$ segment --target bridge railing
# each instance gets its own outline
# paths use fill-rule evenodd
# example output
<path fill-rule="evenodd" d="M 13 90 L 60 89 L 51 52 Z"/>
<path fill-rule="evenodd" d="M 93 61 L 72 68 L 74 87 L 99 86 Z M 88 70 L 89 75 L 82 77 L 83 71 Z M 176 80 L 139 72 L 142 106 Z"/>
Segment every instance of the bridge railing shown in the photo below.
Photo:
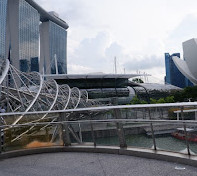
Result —
<path fill-rule="evenodd" d="M 102 146 L 114 146 L 122 148 L 135 148 L 170 151 L 174 152 L 183 153 L 187 155 L 197 155 L 197 134 L 194 133 L 197 131 L 197 121 L 191 120 L 156 120 L 134 119 L 109 119 L 105 120 L 85 120 L 71 121 L 30 123 L 13 125 L 7 125 L 1 126 L 1 153 L 20 149 L 40 147 L 67 146 L 78 145 L 88 145 L 93 147 Z M 12 141 L 16 136 L 33 127 L 35 132 L 35 133 L 26 134 Z M 179 133 L 175 132 L 179 129 Z"/>
<path fill-rule="evenodd" d="M 197 131 L 197 120 L 194 112 L 189 115 L 184 112 L 186 110 L 195 110 L 197 106 L 197 102 L 191 102 L 187 103 L 156 104 L 138 105 L 110 106 L 73 109 L 47 111 L 31 112 L 22 113 L 24 112 L 8 113 L 1 113 L 1 117 L 6 121 L 6 125 L 0 125 L 1 139 L 1 152 L 10 151 L 23 148 L 28 148 L 60 145 L 61 146 L 69 146 L 75 144 L 95 146 L 116 146 L 122 148 L 130 147 L 157 150 L 161 150 L 185 153 L 189 155 L 193 155 L 197 154 L 197 134 L 194 133 Z M 23 118 L 22 124 L 13 124 L 12 121 L 22 114 Z M 41 115 L 46 114 L 45 118 L 41 120 L 33 120 Z M 177 119 L 175 112 L 176 111 L 180 110 L 181 117 Z"/>

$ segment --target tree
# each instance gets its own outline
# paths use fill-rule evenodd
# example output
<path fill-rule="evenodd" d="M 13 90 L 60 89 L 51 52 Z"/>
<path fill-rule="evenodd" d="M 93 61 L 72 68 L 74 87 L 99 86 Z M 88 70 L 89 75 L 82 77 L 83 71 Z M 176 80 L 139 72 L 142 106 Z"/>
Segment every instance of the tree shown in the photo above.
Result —
<path fill-rule="evenodd" d="M 174 100 L 174 96 L 169 96 L 165 98 L 161 98 L 157 100 L 157 99 L 150 98 L 150 102 L 151 104 L 164 103 L 174 103 L 175 101 Z"/>
<path fill-rule="evenodd" d="M 141 104 L 140 101 L 136 95 L 132 98 L 131 103 L 132 104 Z"/>
<path fill-rule="evenodd" d="M 157 100 L 157 103 L 166 103 L 165 99 L 163 98 L 161 98 Z"/>
<path fill-rule="evenodd" d="M 135 95 L 131 101 L 131 104 L 148 104 L 145 100 L 141 100 Z"/>
<path fill-rule="evenodd" d="M 169 96 L 165 98 L 166 103 L 174 103 L 175 101 L 174 100 L 174 96 Z"/>
<path fill-rule="evenodd" d="M 132 79 L 133 82 L 138 83 L 144 83 L 142 79 L 138 78 L 134 78 L 136 79 Z"/>
<path fill-rule="evenodd" d="M 196 100 L 197 98 L 197 86 L 192 86 L 194 87 L 187 87 L 185 88 L 181 91 L 177 91 L 172 94 L 174 97 L 174 101 L 177 102 L 181 102 L 191 100 L 191 99 Z"/>
<path fill-rule="evenodd" d="M 150 103 L 152 104 L 156 104 L 157 102 L 157 100 L 152 98 L 150 98 Z"/>

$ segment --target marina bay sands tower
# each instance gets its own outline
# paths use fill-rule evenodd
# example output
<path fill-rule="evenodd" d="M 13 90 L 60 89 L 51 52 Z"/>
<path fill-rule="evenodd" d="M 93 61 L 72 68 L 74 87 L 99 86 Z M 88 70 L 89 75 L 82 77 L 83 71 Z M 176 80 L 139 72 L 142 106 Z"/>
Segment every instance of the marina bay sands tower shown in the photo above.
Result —
<path fill-rule="evenodd" d="M 13 66 L 22 71 L 25 72 L 37 71 L 41 73 L 48 74 L 67 74 L 67 31 L 68 27 L 67 23 L 60 19 L 58 15 L 54 12 L 46 12 L 45 10 L 32 0 L 1 0 L 0 3 L 0 59 L 3 60 L 8 58 Z"/>

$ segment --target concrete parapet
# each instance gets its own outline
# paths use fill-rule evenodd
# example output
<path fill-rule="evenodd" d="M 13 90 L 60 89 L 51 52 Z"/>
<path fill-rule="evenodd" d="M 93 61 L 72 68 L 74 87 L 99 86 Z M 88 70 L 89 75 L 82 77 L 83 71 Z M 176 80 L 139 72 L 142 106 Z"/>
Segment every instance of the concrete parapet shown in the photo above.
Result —
<path fill-rule="evenodd" d="M 189 165 L 197 167 L 197 156 L 181 154 L 181 153 L 170 152 L 166 151 L 147 149 L 138 148 L 134 148 L 128 147 L 130 148 L 124 148 L 108 146 L 99 146 L 95 147 L 92 145 L 73 145 L 71 146 L 62 146 L 48 147 L 29 149 L 19 150 L 7 152 L 0 154 L 0 159 L 6 159 L 10 158 L 23 156 L 27 155 L 31 155 L 45 153 L 69 152 L 77 152 L 98 153 L 117 154 L 124 155 L 128 155 L 145 158 L 160 160 L 162 160 L 170 162 L 175 162 L 177 163 Z"/>

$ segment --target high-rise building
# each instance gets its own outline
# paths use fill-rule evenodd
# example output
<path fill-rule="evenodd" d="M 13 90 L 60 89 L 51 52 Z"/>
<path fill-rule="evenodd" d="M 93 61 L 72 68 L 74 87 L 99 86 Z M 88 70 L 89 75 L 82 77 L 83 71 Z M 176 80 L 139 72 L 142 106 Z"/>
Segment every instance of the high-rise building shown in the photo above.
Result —
<path fill-rule="evenodd" d="M 41 43 L 41 55 L 40 70 L 44 70 L 45 74 L 66 74 L 67 72 L 67 53 L 66 49 L 67 43 L 67 31 L 53 22 L 51 21 L 47 21 L 49 22 L 43 22 L 40 26 L 40 31 L 41 35 L 40 39 Z"/>
<path fill-rule="evenodd" d="M 59 73 L 67 73 L 66 55 L 67 39 L 67 31 L 66 31 L 68 27 L 67 23 L 60 19 L 56 13 L 48 13 L 32 0 L 0 0 L 0 20 L 1 24 L 0 31 L 0 56 L 1 60 L 9 57 L 11 64 L 22 71 L 28 72 L 33 71 L 43 71 L 38 69 L 45 66 L 41 63 L 51 63 L 54 67 L 52 55 L 56 55 L 56 61 Z M 49 28 L 44 32 L 40 32 L 39 26 L 43 23 L 49 23 Z M 40 39 L 45 38 L 48 29 L 49 33 L 47 40 L 51 43 L 41 42 L 40 44 Z M 55 69 L 51 66 L 49 74 L 53 74 Z M 49 54 L 44 51 L 42 52 L 42 48 L 49 48 L 48 50 Z M 40 58 L 41 52 L 44 53 L 43 57 Z M 43 46 L 44 43 L 48 46 Z M 47 67 L 49 65 L 44 65 Z"/>
<path fill-rule="evenodd" d="M 20 63 L 26 63 L 26 67 L 25 71 L 30 73 L 31 62 L 31 58 L 39 58 L 39 31 L 40 15 L 37 10 L 24 0 L 8 0 L 8 31 L 9 31 L 7 35 L 8 39 L 7 40 L 7 46 L 10 47 L 11 52 L 10 59 L 11 64 L 17 68 L 22 68 L 23 64 Z"/>
<path fill-rule="evenodd" d="M 175 53 L 171 55 L 169 53 L 165 53 L 165 62 L 166 72 L 165 83 L 168 84 L 169 84 L 182 88 L 189 86 L 193 86 L 193 85 L 179 70 L 176 66 L 172 58 L 174 56 L 178 56 L 176 57 L 180 58 L 180 53 Z"/>
<path fill-rule="evenodd" d="M 7 13 L 7 0 L 1 0 L 0 3 L 0 25 L 1 23 L 0 30 L 0 57 L 1 61 L 5 59 L 6 57 L 6 29 Z"/>

